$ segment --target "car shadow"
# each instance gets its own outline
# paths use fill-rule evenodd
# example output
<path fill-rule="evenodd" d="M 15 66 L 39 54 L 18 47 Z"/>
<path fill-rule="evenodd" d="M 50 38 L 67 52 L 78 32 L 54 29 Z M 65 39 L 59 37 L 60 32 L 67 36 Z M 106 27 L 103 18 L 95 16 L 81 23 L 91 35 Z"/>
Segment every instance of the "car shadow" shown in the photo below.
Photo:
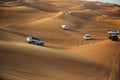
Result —
<path fill-rule="evenodd" d="M 73 29 L 69 29 L 65 31 L 77 32 L 79 31 Z"/>
<path fill-rule="evenodd" d="M 66 48 L 56 46 L 44 45 L 46 46 L 42 46 L 44 47 L 56 49 L 68 49 Z"/>
<path fill-rule="evenodd" d="M 92 38 L 89 40 L 100 40 L 102 39 L 96 38 Z"/>

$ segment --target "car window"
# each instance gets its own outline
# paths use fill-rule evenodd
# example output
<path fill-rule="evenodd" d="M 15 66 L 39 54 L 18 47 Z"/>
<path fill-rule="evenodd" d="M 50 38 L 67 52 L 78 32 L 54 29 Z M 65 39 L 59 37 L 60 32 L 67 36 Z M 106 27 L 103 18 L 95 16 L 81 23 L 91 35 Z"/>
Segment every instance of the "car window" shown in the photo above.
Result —
<path fill-rule="evenodd" d="M 113 30 L 113 32 L 117 32 L 119 30 Z"/>
<path fill-rule="evenodd" d="M 34 38 L 34 37 L 31 39 L 38 40 L 40 40 L 38 38 Z"/>

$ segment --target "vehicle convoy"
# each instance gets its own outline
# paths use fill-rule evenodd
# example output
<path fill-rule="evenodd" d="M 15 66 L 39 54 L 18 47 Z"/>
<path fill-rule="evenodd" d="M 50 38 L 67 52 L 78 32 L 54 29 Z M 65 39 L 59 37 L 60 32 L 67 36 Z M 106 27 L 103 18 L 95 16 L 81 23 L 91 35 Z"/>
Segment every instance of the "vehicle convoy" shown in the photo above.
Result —
<path fill-rule="evenodd" d="M 120 32 L 119 30 L 112 30 L 107 32 L 109 33 L 107 34 L 119 34 Z"/>
<path fill-rule="evenodd" d="M 35 44 L 42 46 L 44 46 L 45 42 L 42 40 L 38 38 L 32 36 L 28 36 L 26 39 L 28 43 Z"/>
<path fill-rule="evenodd" d="M 91 38 L 89 34 L 86 34 L 82 37 L 86 40 L 90 40 Z"/>
<path fill-rule="evenodd" d="M 118 36 L 116 35 L 110 35 L 108 38 L 113 41 L 118 41 Z"/>
<path fill-rule="evenodd" d="M 68 26 L 66 25 L 61 25 L 61 28 L 65 30 L 68 30 Z"/>

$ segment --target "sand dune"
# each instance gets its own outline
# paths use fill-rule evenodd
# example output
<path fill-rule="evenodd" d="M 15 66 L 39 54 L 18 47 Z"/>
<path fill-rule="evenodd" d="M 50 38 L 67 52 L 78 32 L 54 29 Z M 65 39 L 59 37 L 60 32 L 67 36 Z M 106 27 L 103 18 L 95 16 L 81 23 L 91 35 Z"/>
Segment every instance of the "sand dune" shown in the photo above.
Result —
<path fill-rule="evenodd" d="M 5 80 L 81 80 L 106 80 L 107 72 L 110 67 L 107 63 L 111 62 L 115 54 L 120 52 L 119 48 L 120 44 L 120 41 L 115 42 L 108 40 L 108 36 L 107 31 L 114 29 L 120 29 L 119 25 L 119 6 L 111 4 L 105 4 L 98 2 L 84 2 L 80 1 L 78 2 L 74 2 L 70 0 L 66 0 L 62 1 L 62 0 L 57 1 L 53 0 L 49 0 L 42 1 L 38 0 L 36 1 L 27 2 L 8 4 L 4 3 L 0 5 L 0 35 L 1 33 L 0 42 L 0 78 L 3 78 Z M 29 35 L 35 36 L 45 41 L 45 46 L 43 47 L 37 45 L 27 44 L 26 39 Z M 87 33 L 91 34 L 92 40 L 84 40 L 83 35 Z M 65 30 L 61 29 L 61 24 L 65 24 L 69 26 L 69 30 Z M 66 15 L 62 12 L 67 11 L 65 10 L 73 12 L 69 15 Z M 108 14 L 107 18 L 102 17 L 102 14 Z"/>
<path fill-rule="evenodd" d="M 24 3 L 25 5 L 26 6 L 37 9 L 41 11 L 50 12 L 55 12 L 59 11 L 59 7 L 58 9 L 56 6 L 45 3 L 37 2 L 31 2 L 27 3 Z M 46 6 L 47 6 L 47 7 L 46 8 Z"/>
<path fill-rule="evenodd" d="M 78 47 L 78 46 L 74 48 L 70 49 L 70 53 L 71 52 L 83 58 L 83 57 L 89 60 L 90 62 L 90 60 L 95 62 L 98 63 L 102 64 L 107 65 L 106 63 L 111 59 L 112 59 L 112 56 L 113 58 L 115 54 L 119 53 L 119 49 L 120 43 L 118 42 L 107 41 L 109 40 L 105 41 L 104 41 L 94 44 L 92 44 L 81 46 Z"/>
<path fill-rule="evenodd" d="M 53 50 L 48 48 L 32 45 L 27 44 L 23 43 L 11 42 L 0 42 L 0 47 L 1 55 L 0 53 L 1 63 L 1 67 L 0 65 L 1 70 L 0 71 L 2 72 L 1 74 L 5 79 L 6 80 L 8 79 L 11 80 L 15 79 L 19 80 L 23 79 L 27 80 L 29 79 L 34 80 L 41 79 L 46 80 L 44 79 L 55 80 L 64 79 L 75 80 L 73 79 L 79 80 L 80 78 L 86 80 L 88 80 L 88 78 L 95 80 L 95 79 L 101 80 L 101 78 L 99 79 L 100 75 L 101 77 L 102 75 L 104 68 L 101 66 L 86 62 L 87 61 L 84 61 L 78 57 L 67 53 L 65 51 L 64 53 L 58 50 Z M 80 68 L 88 68 L 86 69 L 88 70 L 84 69 L 84 70 Z M 96 74 L 95 76 L 96 78 L 94 79 L 94 74 Z M 104 74 L 103 77 L 104 79 Z"/>

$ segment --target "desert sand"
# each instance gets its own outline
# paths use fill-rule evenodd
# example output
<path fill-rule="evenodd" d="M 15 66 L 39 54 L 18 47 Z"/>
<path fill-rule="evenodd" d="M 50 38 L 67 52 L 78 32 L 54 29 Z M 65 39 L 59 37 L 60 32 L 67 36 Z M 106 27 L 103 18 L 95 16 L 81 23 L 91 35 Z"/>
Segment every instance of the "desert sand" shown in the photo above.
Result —
<path fill-rule="evenodd" d="M 31 0 L 33 1 L 17 3 L 16 2 L 10 3 L 6 2 L 0 4 L 0 35 L 1 33 L 0 40 L 0 78 L 4 80 L 107 80 L 108 74 L 111 67 L 109 64 L 111 63 L 113 58 L 115 57 L 117 53 L 120 53 L 120 41 L 112 41 L 108 39 L 107 31 L 114 29 L 120 29 L 120 6 L 116 4 L 105 3 L 99 2 L 86 2 L 82 1 L 60 0 L 45 0 L 43 1 L 39 0 L 35 0 L 37 1 Z M 26 38 L 29 35 L 37 37 L 45 41 L 45 46 L 32 45 L 27 43 Z M 90 34 L 93 40 L 83 40 L 83 35 L 87 33 Z M 65 30 L 61 29 L 61 24 L 65 24 L 69 26 L 69 30 Z M 63 13 L 65 11 L 70 11 L 73 13 L 67 15 Z M 103 17 L 102 14 L 108 15 L 107 17 Z"/>

